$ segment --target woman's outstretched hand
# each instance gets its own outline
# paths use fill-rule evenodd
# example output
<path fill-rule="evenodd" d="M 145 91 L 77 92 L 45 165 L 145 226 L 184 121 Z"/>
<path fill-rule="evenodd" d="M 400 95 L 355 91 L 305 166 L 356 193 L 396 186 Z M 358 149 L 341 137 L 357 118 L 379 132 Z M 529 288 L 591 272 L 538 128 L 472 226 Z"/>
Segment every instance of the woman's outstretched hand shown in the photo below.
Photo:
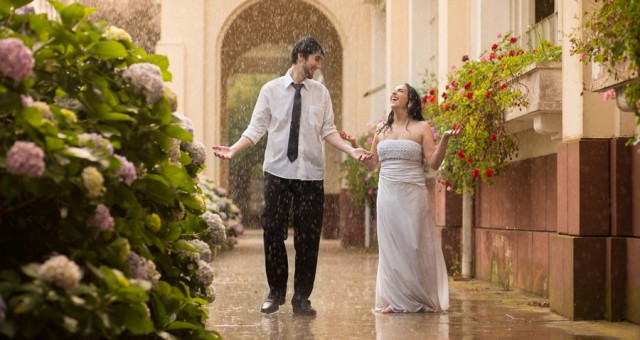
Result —
<path fill-rule="evenodd" d="M 451 129 L 444 132 L 443 137 L 451 137 L 451 136 L 455 137 L 459 135 L 462 132 L 463 128 L 462 126 L 458 126 L 454 125 Z"/>
<path fill-rule="evenodd" d="M 340 137 L 350 143 L 352 147 L 356 148 L 360 148 L 360 147 L 357 142 L 357 139 L 349 134 L 345 131 L 339 131 Z"/>
<path fill-rule="evenodd" d="M 354 150 L 350 153 L 351 157 L 355 159 L 360 161 L 364 161 L 372 159 L 374 155 L 373 153 L 364 149 L 360 148 L 354 148 Z"/>

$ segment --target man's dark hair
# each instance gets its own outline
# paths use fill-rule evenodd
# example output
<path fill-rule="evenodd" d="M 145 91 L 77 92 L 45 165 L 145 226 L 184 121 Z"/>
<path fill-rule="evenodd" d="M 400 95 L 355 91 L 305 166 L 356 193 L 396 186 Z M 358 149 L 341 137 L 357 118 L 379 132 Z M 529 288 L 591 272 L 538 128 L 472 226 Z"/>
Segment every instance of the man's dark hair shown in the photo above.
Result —
<path fill-rule="evenodd" d="M 308 36 L 299 40 L 294 46 L 291 53 L 291 60 L 292 64 L 296 64 L 297 58 L 299 53 L 302 53 L 304 58 L 307 59 L 309 55 L 319 51 L 324 57 L 325 53 L 324 50 L 317 40 L 310 36 Z"/>

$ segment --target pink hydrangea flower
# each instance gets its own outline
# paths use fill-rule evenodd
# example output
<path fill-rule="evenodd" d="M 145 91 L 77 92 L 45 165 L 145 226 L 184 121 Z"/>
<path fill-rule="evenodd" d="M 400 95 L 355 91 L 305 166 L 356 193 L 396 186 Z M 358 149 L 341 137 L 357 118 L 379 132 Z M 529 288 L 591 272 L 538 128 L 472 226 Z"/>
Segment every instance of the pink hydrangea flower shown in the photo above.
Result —
<path fill-rule="evenodd" d="M 90 226 L 101 229 L 107 231 L 113 231 L 114 229 L 115 223 L 113 218 L 110 214 L 110 209 L 103 204 L 98 204 L 95 213 L 91 218 L 88 223 Z"/>
<path fill-rule="evenodd" d="M 129 186 L 137 179 L 136 169 L 133 163 L 129 162 L 125 157 L 117 154 L 113 156 L 120 162 L 120 167 L 115 172 L 115 176 L 117 177 Z"/>
<path fill-rule="evenodd" d="M 25 46 L 21 39 L 14 38 L 0 39 L 0 74 L 17 81 L 21 81 L 31 76 L 35 62 L 31 50 Z"/>
<path fill-rule="evenodd" d="M 36 178 L 42 176 L 45 170 L 45 166 L 44 151 L 32 141 L 16 141 L 7 152 L 7 172 L 16 175 L 23 175 L 29 177 Z"/>

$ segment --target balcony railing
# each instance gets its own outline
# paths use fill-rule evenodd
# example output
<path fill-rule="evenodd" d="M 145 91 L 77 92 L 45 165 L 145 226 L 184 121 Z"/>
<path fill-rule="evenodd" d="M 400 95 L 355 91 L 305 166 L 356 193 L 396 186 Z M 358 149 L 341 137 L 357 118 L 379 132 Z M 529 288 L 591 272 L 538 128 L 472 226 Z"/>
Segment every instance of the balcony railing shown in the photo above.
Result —
<path fill-rule="evenodd" d="M 523 37 L 523 43 L 528 45 L 527 47 L 534 49 L 537 47 L 541 40 L 545 40 L 551 42 L 555 46 L 559 45 L 558 36 L 558 12 L 555 12 L 540 21 L 530 28 L 524 32 Z"/>

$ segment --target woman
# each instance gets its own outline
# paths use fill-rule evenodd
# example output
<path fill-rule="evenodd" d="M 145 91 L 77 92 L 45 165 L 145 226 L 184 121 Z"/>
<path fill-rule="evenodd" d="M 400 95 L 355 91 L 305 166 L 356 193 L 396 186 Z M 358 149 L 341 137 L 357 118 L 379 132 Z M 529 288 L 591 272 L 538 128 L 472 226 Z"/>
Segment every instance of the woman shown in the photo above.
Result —
<path fill-rule="evenodd" d="M 408 83 L 395 87 L 390 97 L 391 111 L 386 122 L 378 125 L 372 146 L 373 157 L 363 162 L 371 171 L 381 164 L 377 201 L 377 226 L 379 246 L 379 259 L 376 286 L 375 310 L 382 313 L 405 312 L 437 312 L 447 310 L 449 306 L 448 285 L 448 278 L 440 242 L 435 229 L 434 213 L 431 209 L 423 169 L 424 162 L 433 169 L 438 169 L 444 158 L 449 137 L 460 133 L 460 128 L 445 132 L 439 144 L 436 146 L 431 128 L 422 116 L 420 95 Z M 354 138 L 341 131 L 341 136 L 356 147 L 357 143 Z"/>

